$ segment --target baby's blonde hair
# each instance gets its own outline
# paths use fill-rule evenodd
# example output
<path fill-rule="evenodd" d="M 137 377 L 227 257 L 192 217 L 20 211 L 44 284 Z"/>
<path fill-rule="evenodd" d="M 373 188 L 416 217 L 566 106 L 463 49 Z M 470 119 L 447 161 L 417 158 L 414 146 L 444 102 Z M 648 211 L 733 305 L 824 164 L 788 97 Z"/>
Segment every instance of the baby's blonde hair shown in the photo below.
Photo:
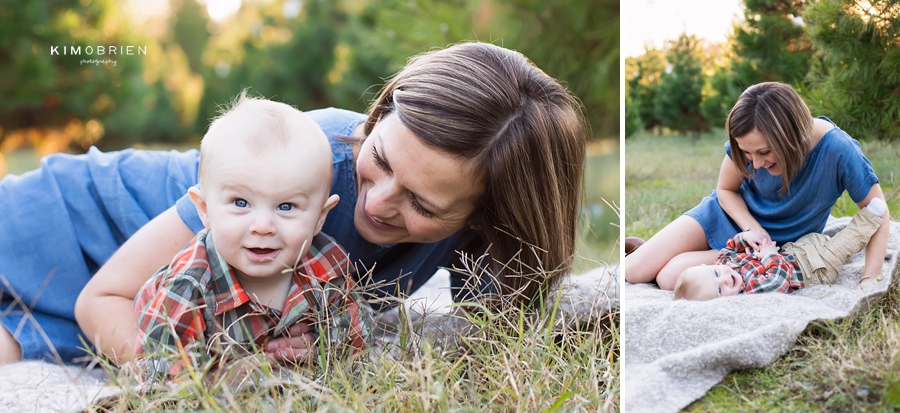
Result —
<path fill-rule="evenodd" d="M 211 123 L 201 142 L 200 149 L 201 155 L 198 175 L 200 183 L 209 172 L 217 149 L 220 145 L 227 144 L 224 140 L 228 132 L 234 132 L 236 128 L 241 130 L 240 141 L 246 150 L 253 154 L 258 154 L 266 150 L 284 149 L 294 136 L 300 133 L 299 128 L 310 127 L 320 131 L 318 125 L 299 110 L 289 105 L 257 97 L 251 97 L 245 88 L 230 104 L 224 106 L 219 115 Z M 327 180 L 326 188 L 330 188 L 332 176 L 331 162 L 327 162 L 328 166 L 324 176 Z M 320 132 L 323 145 L 328 145 L 324 133 Z"/>
<path fill-rule="evenodd" d="M 702 266 L 694 266 L 686 269 L 678 276 L 674 290 L 675 299 L 697 300 L 700 289 L 700 285 L 694 281 L 696 281 L 696 277 L 693 276 L 696 270 Z"/>

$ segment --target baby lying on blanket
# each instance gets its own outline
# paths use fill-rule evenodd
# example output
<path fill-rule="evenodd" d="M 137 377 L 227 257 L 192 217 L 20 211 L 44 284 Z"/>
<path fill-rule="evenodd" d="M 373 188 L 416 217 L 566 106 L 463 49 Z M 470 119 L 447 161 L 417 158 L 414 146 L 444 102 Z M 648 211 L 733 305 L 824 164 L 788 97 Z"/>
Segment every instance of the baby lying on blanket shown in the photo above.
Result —
<path fill-rule="evenodd" d="M 881 198 L 875 198 L 856 214 L 846 228 L 831 237 L 817 233 L 806 234 L 795 242 L 784 244 L 781 249 L 763 233 L 752 231 L 745 231 L 734 236 L 721 251 L 714 266 L 701 265 L 688 268 L 678 278 L 674 291 L 675 299 L 704 300 L 744 293 L 782 292 L 789 293 L 808 285 L 831 284 L 839 274 L 845 262 L 855 253 L 863 249 L 882 223 L 881 217 L 887 205 Z M 750 243 L 759 243 L 760 249 L 756 251 L 749 248 Z"/>

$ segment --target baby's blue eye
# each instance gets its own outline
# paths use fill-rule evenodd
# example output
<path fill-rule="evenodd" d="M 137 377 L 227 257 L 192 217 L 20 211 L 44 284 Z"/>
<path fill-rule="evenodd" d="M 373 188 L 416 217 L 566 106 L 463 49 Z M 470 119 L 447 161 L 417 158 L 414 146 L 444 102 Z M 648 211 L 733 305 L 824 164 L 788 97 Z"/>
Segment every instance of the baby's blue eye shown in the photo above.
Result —
<path fill-rule="evenodd" d="M 242 199 L 235 199 L 233 202 L 234 205 L 240 208 L 245 208 L 249 206 L 248 202 L 246 200 Z"/>
<path fill-rule="evenodd" d="M 723 290 L 722 291 L 722 287 L 718 287 L 718 291 L 719 295 L 721 295 Z"/>
<path fill-rule="evenodd" d="M 289 203 L 282 203 L 276 208 L 280 211 L 290 211 L 293 209 L 293 205 Z"/>
<path fill-rule="evenodd" d="M 718 278 L 719 276 L 719 275 L 717 271 L 714 271 L 715 277 Z"/>

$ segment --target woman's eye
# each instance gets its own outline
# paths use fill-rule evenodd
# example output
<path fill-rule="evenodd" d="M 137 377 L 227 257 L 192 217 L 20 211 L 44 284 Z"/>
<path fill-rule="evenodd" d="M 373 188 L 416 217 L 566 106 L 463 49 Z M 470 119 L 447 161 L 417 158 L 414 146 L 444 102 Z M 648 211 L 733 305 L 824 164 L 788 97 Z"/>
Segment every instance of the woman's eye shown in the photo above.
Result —
<path fill-rule="evenodd" d="M 379 169 L 381 169 L 385 171 L 389 171 L 388 165 L 386 164 L 382 158 L 378 155 L 377 151 L 373 146 L 372 150 L 374 161 Z"/>
<path fill-rule="evenodd" d="M 249 204 L 246 200 L 242 199 L 235 199 L 233 202 L 234 205 L 240 208 L 245 208 L 249 206 Z"/>
<path fill-rule="evenodd" d="M 290 211 L 293 209 L 293 205 L 289 203 L 283 203 L 279 205 L 278 205 L 277 209 L 280 211 Z"/>
<path fill-rule="evenodd" d="M 414 195 L 410 194 L 409 196 L 411 205 L 414 210 L 421 215 L 427 218 L 433 217 L 432 213 L 424 208 L 417 200 Z"/>
<path fill-rule="evenodd" d="M 760 152 L 760 156 L 765 156 L 769 154 L 770 152 L 771 151 L 766 151 L 764 152 Z"/>

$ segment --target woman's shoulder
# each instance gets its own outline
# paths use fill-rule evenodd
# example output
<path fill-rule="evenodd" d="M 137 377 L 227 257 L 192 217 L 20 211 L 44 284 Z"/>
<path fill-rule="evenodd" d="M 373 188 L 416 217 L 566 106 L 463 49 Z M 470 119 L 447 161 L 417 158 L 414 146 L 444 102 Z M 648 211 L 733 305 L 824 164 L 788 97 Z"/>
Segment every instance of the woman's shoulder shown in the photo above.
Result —
<path fill-rule="evenodd" d="M 826 155 L 837 157 L 842 157 L 848 154 L 853 155 L 862 154 L 859 141 L 853 138 L 838 126 L 826 118 L 821 117 L 816 120 L 824 122 L 821 127 L 824 132 L 819 139 L 818 143 L 814 147 L 813 151 L 819 151 Z"/>
<path fill-rule="evenodd" d="M 350 136 L 357 125 L 366 120 L 366 115 L 364 114 L 344 109 L 330 107 L 330 108 L 311 110 L 304 113 L 315 121 L 323 130 L 330 140 L 333 137 Z"/>
<path fill-rule="evenodd" d="M 312 110 L 305 112 L 308 116 L 318 124 L 328 138 L 332 148 L 333 156 L 333 162 L 337 163 L 348 160 L 352 160 L 352 143 L 346 138 L 352 135 L 354 130 L 358 125 L 366 120 L 366 115 L 349 110 L 330 107 L 322 109 Z"/>

